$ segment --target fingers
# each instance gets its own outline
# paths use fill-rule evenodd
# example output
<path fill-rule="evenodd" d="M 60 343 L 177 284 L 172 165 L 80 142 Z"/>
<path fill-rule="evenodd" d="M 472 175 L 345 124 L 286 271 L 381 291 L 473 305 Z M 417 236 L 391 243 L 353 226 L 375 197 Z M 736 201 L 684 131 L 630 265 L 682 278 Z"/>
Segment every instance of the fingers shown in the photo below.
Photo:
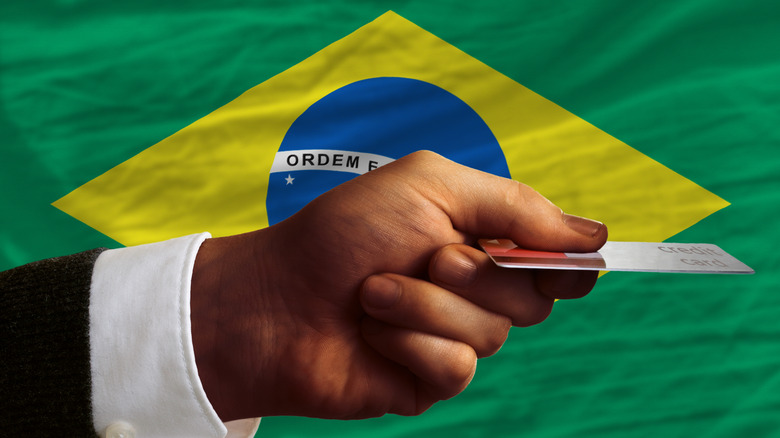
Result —
<path fill-rule="evenodd" d="M 361 303 L 369 315 L 388 324 L 459 341 L 466 344 L 475 351 L 478 357 L 482 357 L 494 354 L 504 342 L 511 326 L 511 320 L 507 317 L 485 309 L 462 297 L 430 283 L 422 280 L 391 274 L 371 276 L 365 283 L 361 295 Z"/>
<path fill-rule="evenodd" d="M 554 299 L 538 290 L 535 283 L 534 270 L 514 270 L 502 269 L 494 265 L 487 255 L 481 251 L 464 245 L 449 245 L 437 251 L 432 258 L 429 269 L 429 276 L 433 282 L 487 309 L 499 312 L 510 317 L 513 325 L 522 327 L 538 324 L 548 317 L 552 309 Z"/>
<path fill-rule="evenodd" d="M 393 411 L 405 415 L 419 414 L 438 400 L 447 399 L 461 392 L 473 378 L 477 358 L 494 354 L 506 340 L 511 324 L 508 317 L 487 310 L 458 295 L 424 280 L 393 274 L 382 274 L 370 277 L 365 281 L 360 294 L 361 305 L 368 315 L 363 319 L 361 329 L 365 341 L 382 356 L 409 370 L 416 380 L 414 406 L 410 407 L 408 401 L 398 404 Z"/>
<path fill-rule="evenodd" d="M 542 322 L 550 313 L 555 298 L 578 298 L 587 294 L 594 286 L 598 272 L 583 271 L 507 269 L 497 267 L 483 251 L 464 245 L 454 244 L 442 248 L 432 257 L 429 269 L 429 276 L 433 282 L 484 308 L 510 317 L 515 326 L 527 326 Z"/>
<path fill-rule="evenodd" d="M 546 295 L 560 299 L 572 299 L 581 298 L 588 294 L 594 287 L 598 278 L 598 271 L 557 270 L 538 270 L 535 274 L 537 288 Z"/>
<path fill-rule="evenodd" d="M 541 322 L 549 315 L 555 298 L 572 298 L 586 295 L 595 282 L 596 272 L 509 270 L 496 267 L 486 254 L 467 245 L 453 244 L 443 248 L 434 255 L 430 267 L 431 282 L 395 274 L 382 274 L 368 277 L 360 291 L 360 303 L 368 315 L 363 319 L 361 329 L 364 341 L 382 356 L 408 370 L 416 381 L 414 405 L 410 405 L 406 397 L 403 403 L 394 403 L 393 412 L 405 415 L 419 414 L 437 401 L 449 398 L 461 392 L 473 378 L 477 358 L 495 354 L 506 340 L 511 324 L 525 326 Z"/>
<path fill-rule="evenodd" d="M 468 344 L 458 341 L 385 323 L 367 316 L 362 323 L 362 334 L 367 343 L 384 357 L 407 368 L 418 380 L 416 399 L 416 407 L 412 409 L 407 408 L 403 411 L 397 413 L 409 415 L 418 414 L 437 401 L 450 398 L 461 392 L 471 381 L 476 370 L 476 353 Z"/>
<path fill-rule="evenodd" d="M 460 165 L 427 151 L 420 151 L 405 157 L 387 166 L 387 171 L 406 172 L 410 175 L 423 174 L 425 179 L 423 183 L 429 198 L 449 215 L 455 229 L 475 236 L 509 238 L 519 245 L 531 249 L 558 251 L 590 252 L 598 250 L 607 240 L 607 228 L 599 222 L 563 213 L 558 207 L 528 186 L 512 180 L 496 176 Z"/>

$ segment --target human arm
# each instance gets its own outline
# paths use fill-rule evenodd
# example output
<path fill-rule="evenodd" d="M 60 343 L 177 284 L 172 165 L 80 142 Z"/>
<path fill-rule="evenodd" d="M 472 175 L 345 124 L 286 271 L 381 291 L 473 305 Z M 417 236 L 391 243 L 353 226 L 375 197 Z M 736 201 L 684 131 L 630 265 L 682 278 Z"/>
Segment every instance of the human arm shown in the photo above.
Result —
<path fill-rule="evenodd" d="M 120 385 L 91 391 L 98 404 L 95 426 L 100 431 L 117 419 L 137 425 L 139 432 L 179 430 L 183 415 L 171 414 L 174 404 L 197 405 L 190 413 L 213 425 L 197 428 L 205 436 L 220 436 L 219 420 L 283 414 L 338 418 L 360 418 L 388 413 L 415 414 L 463 389 L 473 374 L 475 357 L 492 354 L 504 341 L 509 326 L 539 323 L 550 313 L 554 297 L 578 297 L 588 292 L 596 279 L 594 275 L 559 272 L 509 271 L 496 268 L 483 253 L 468 246 L 477 237 L 508 237 L 533 249 L 593 251 L 606 240 L 606 229 L 598 223 L 569 216 L 526 186 L 459 166 L 430 153 L 417 153 L 358 178 L 322 196 L 288 221 L 253 233 L 216 239 L 184 238 L 163 243 L 106 251 L 97 262 L 92 287 L 83 281 L 78 289 L 82 300 L 101 296 L 121 312 L 136 312 L 126 319 L 137 328 L 119 329 L 112 317 L 91 304 L 88 311 L 109 324 L 90 336 L 90 343 L 99 338 L 117 344 L 104 354 L 92 354 L 92 372 Z M 176 365 L 185 371 L 141 361 L 133 348 L 146 349 L 151 338 L 166 340 L 153 350 L 164 356 L 185 349 Z M 125 373 L 113 377 L 109 371 L 130 365 L 159 371 L 156 380 Z M 373 304 L 388 289 L 380 287 L 382 278 L 394 281 L 399 295 L 387 306 Z M 88 412 L 91 406 L 58 398 L 60 420 L 67 420 L 68 410 Z M 167 383 L 157 394 L 172 396 L 177 403 L 166 402 L 141 387 L 149 381 Z M 150 335 L 147 322 L 170 321 L 171 335 Z M 46 287 L 69 283 L 44 271 L 36 275 Z M 39 313 L 53 311 L 67 318 L 68 312 L 48 301 Z M 169 316 L 148 316 L 148 307 L 172 309 Z M 169 384 L 196 389 L 179 398 Z M 59 420 L 51 424 L 53 433 L 66 432 Z M 40 435 L 35 416 L 27 426 Z M 107 357 L 104 372 L 93 360 Z M 75 272 L 91 272 L 91 260 Z M 167 300 L 165 305 L 150 305 L 157 299 Z M 79 339 L 68 335 L 68 347 Z M 139 298 L 141 289 L 151 298 Z"/>

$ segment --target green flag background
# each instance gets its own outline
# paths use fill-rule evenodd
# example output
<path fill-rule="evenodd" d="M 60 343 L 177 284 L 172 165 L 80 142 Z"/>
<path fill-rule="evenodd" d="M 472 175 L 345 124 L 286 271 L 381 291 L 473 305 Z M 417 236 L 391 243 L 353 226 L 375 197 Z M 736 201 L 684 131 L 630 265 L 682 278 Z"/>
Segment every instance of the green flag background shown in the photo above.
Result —
<path fill-rule="evenodd" d="M 755 276 L 673 275 L 609 273 L 586 299 L 558 303 L 549 320 L 536 327 L 513 330 L 506 346 L 496 356 L 480 360 L 475 380 L 464 393 L 415 418 L 390 417 L 348 422 L 293 418 L 264 418 L 259 435 L 266 437 L 324 436 L 571 437 L 780 436 L 780 233 L 776 218 L 780 216 L 780 3 L 768 1 L 580 2 L 493 1 L 469 2 L 334 1 L 274 2 L 92 2 L 74 0 L 55 2 L 31 1 L 3 2 L 0 13 L 0 270 L 42 258 L 118 244 L 50 205 L 62 196 L 386 12 L 392 10 L 733 204 L 674 237 L 671 241 L 716 243 L 756 269 Z"/>

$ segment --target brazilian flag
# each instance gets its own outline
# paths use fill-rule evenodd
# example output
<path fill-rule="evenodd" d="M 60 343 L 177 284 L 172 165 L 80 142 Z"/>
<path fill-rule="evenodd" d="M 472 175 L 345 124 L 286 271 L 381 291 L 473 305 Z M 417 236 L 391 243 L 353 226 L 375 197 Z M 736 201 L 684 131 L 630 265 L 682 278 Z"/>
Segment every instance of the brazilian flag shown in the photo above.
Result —
<path fill-rule="evenodd" d="M 166 2 L 29 1 L 0 3 L 0 269 L 96 247 L 134 245 L 206 230 L 219 237 L 275 224 L 327 189 L 418 149 L 429 149 L 467 165 L 528 183 L 570 213 L 598 218 L 609 224 L 611 239 L 716 243 L 757 270 L 753 277 L 608 272 L 586 299 L 558 303 L 551 317 L 539 326 L 514 330 L 498 355 L 480 360 L 474 381 L 465 392 L 414 418 L 389 417 L 349 422 L 294 418 L 264 418 L 259 437 L 351 436 L 685 437 L 780 436 L 780 232 L 780 16 L 780 3 L 759 0 L 731 2 L 713 0 L 544 2 L 526 0 L 469 2 L 439 1 Z"/>

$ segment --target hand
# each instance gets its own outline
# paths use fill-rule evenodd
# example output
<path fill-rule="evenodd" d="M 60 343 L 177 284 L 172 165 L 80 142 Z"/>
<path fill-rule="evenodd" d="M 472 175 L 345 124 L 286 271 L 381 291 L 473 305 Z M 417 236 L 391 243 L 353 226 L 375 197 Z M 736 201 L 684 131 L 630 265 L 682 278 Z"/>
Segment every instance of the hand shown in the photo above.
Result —
<path fill-rule="evenodd" d="M 529 249 L 582 252 L 596 251 L 606 241 L 607 229 L 598 222 L 568 215 L 526 185 L 458 165 L 430 152 L 417 152 L 352 180 L 320 196 L 291 218 L 271 227 L 243 235 L 206 240 L 198 254 L 192 284 L 192 327 L 198 371 L 209 399 L 223 420 L 269 415 L 296 415 L 329 418 L 362 418 L 394 413 L 410 416 L 462 391 L 474 375 L 476 357 L 494 354 L 505 341 L 510 325 L 527 326 L 547 318 L 555 298 L 573 298 L 585 295 L 595 283 L 595 272 L 506 270 L 495 267 L 485 254 L 469 246 L 479 237 L 506 237 Z"/>

